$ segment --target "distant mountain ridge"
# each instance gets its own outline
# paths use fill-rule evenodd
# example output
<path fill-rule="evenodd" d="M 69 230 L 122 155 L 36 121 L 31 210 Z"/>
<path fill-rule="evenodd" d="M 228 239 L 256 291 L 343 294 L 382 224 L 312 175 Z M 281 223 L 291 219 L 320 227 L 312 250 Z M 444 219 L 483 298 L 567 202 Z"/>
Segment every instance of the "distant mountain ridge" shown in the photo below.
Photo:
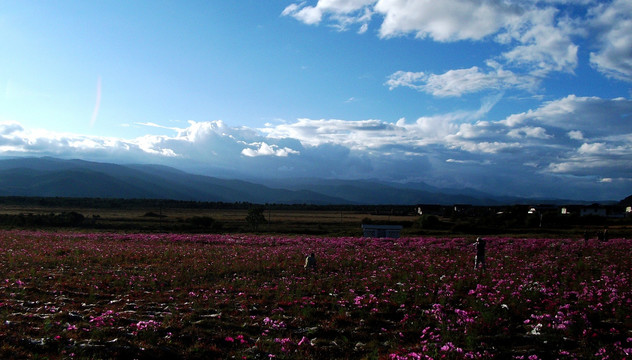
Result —
<path fill-rule="evenodd" d="M 394 205 L 423 204 L 437 204 L 448 205 L 462 203 L 477 205 L 494 205 L 543 201 L 539 200 L 495 196 L 474 190 L 439 189 L 423 183 L 398 184 L 371 180 L 335 180 L 302 178 L 252 181 L 219 178 L 192 174 L 169 167 L 157 165 L 121 165 L 80 160 L 67 160 L 46 157 L 42 158 L 21 158 L 0 160 L 0 196 L 20 196 L 161 199 L 195 201 L 305 204 L 325 205 L 330 204 L 389 204 Z"/>

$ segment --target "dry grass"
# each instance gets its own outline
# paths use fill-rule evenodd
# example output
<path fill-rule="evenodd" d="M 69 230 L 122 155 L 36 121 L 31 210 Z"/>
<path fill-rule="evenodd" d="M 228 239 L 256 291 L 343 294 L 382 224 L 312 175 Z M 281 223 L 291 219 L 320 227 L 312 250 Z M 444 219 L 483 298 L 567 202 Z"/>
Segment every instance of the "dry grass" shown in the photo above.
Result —
<path fill-rule="evenodd" d="M 134 230 L 170 230 L 182 230 L 188 219 L 196 217 L 209 217 L 214 219 L 216 223 L 221 224 L 221 230 L 228 231 L 253 231 L 245 219 L 248 213 L 247 209 L 201 209 L 179 208 L 94 208 L 0 205 L 0 214 L 18 215 L 22 214 L 45 215 L 53 213 L 57 214 L 72 211 L 82 214 L 93 227 L 107 229 Z M 361 229 L 360 225 L 365 218 L 375 222 L 414 222 L 418 216 L 375 215 L 368 212 L 356 211 L 312 210 L 291 209 L 293 210 L 267 210 L 263 213 L 268 223 L 260 225 L 257 230 L 265 232 L 331 234 L 360 234 Z"/>

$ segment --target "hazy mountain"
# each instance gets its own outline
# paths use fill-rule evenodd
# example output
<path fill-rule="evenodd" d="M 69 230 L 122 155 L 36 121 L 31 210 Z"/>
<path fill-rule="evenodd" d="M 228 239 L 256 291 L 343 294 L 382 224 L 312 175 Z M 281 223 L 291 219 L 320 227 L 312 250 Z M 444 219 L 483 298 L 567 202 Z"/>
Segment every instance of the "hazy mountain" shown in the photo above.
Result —
<path fill-rule="evenodd" d="M 258 203 L 274 202 L 281 203 L 308 203 L 319 204 L 346 203 L 344 199 L 334 198 L 306 190 L 295 191 L 283 189 L 275 189 L 249 182 L 237 180 L 229 180 L 190 174 L 169 167 L 149 165 L 122 165 L 74 160 L 63 160 L 52 158 L 22 158 L 19 159 L 0 160 L 0 196 L 44 196 L 122 198 L 146 198 L 207 201 L 235 202 L 240 201 Z"/>
<path fill-rule="evenodd" d="M 404 184 L 390 183 L 374 180 L 333 180 L 306 178 L 251 181 L 224 179 L 187 173 L 173 168 L 157 165 L 122 165 L 76 160 L 64 160 L 53 158 L 19 158 L 0 160 L 0 196 L 88 197 L 111 198 L 142 198 L 205 201 L 268 203 L 345 204 L 448 204 L 463 203 L 478 205 L 490 205 L 529 202 L 545 202 L 542 200 L 498 197 L 471 189 L 440 189 L 421 182 Z"/>
<path fill-rule="evenodd" d="M 399 184 L 368 180 L 335 180 L 302 178 L 296 179 L 269 180 L 263 183 L 272 186 L 295 190 L 300 189 L 309 189 L 318 193 L 347 200 L 352 203 L 373 204 L 428 204 L 432 203 L 439 204 L 470 203 L 481 204 L 481 199 L 462 194 L 452 194 L 422 183 L 418 183 L 410 187 L 403 186 Z"/>

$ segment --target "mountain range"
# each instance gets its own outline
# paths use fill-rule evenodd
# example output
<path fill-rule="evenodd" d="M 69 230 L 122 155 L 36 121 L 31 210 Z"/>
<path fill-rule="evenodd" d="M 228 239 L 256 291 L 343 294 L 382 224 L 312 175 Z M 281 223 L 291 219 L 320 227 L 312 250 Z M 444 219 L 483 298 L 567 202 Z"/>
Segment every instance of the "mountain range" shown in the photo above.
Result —
<path fill-rule="evenodd" d="M 248 181 L 213 177 L 188 173 L 167 166 L 141 164 L 125 165 L 77 160 L 70 160 L 45 157 L 41 158 L 13 158 L 0 160 L 0 196 L 74 197 L 142 199 L 166 199 L 193 201 L 304 204 L 326 205 L 331 204 L 388 204 L 392 205 L 433 204 L 449 205 L 461 203 L 476 205 L 493 205 L 527 203 L 577 203 L 577 201 L 542 199 L 529 199 L 497 196 L 470 189 L 451 189 L 437 188 L 421 182 L 401 184 L 370 180 L 337 180 L 308 178 L 286 179 L 271 179 Z"/>

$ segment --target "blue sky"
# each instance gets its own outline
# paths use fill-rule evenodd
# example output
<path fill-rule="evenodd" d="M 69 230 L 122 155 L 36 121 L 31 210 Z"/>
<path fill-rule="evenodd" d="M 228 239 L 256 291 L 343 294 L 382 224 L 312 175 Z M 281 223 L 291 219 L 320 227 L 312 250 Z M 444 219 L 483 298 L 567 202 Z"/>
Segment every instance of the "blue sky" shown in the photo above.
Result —
<path fill-rule="evenodd" d="M 422 181 L 438 187 L 472 188 L 497 194 L 589 200 L 620 199 L 632 193 L 632 0 L 572 1 L 361 0 L 276 1 L 0 1 L 0 129 L 0 156 L 50 156 L 122 163 L 156 163 L 217 177 L 311 177 L 385 180 L 403 182 Z"/>

